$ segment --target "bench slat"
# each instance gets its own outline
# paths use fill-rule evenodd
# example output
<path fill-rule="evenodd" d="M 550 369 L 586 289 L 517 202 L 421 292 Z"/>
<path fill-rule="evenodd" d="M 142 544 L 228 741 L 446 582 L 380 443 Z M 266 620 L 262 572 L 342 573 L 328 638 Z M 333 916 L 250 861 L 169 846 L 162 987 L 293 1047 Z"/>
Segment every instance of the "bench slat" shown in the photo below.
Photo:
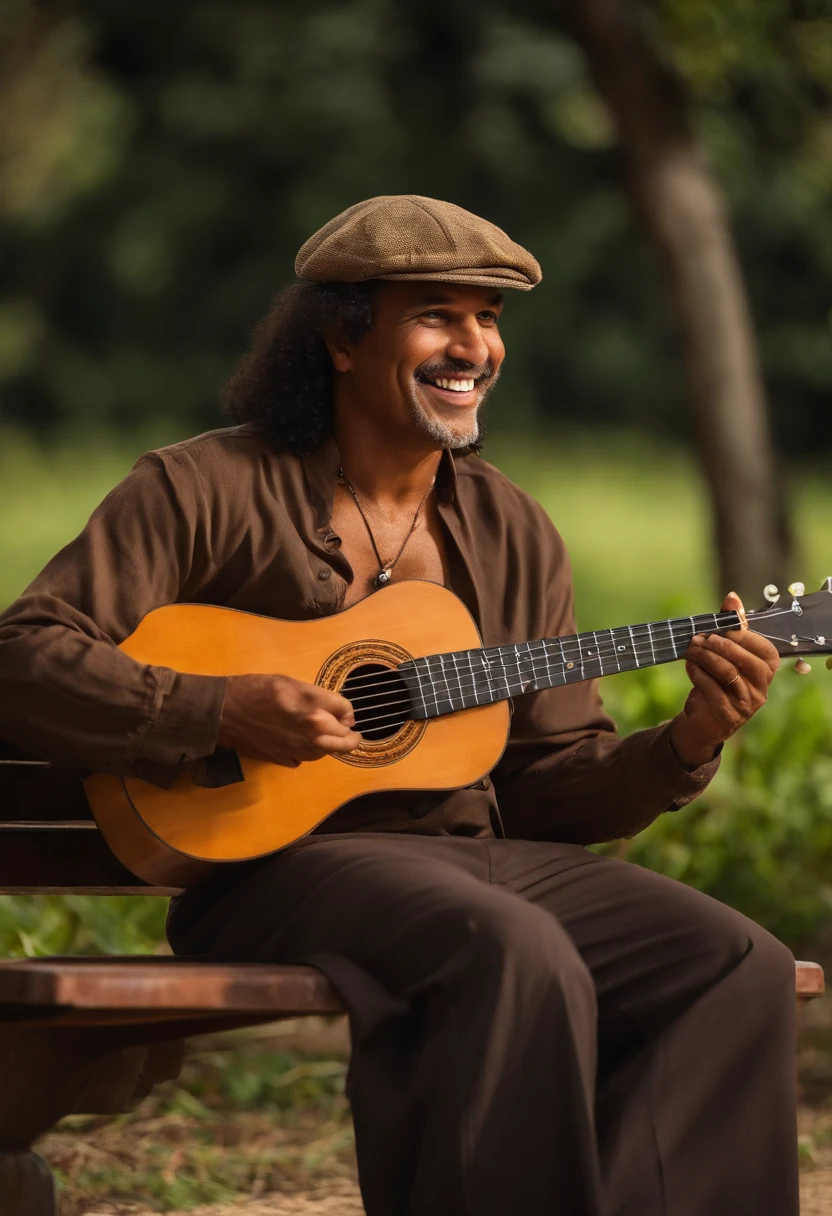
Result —
<path fill-rule="evenodd" d="M 0 760 L 0 822 L 12 823 L 21 820 L 29 821 L 46 820 L 93 820 L 86 798 L 81 778 L 75 770 L 56 767 L 42 767 L 31 764 L 7 763 Z"/>
<path fill-rule="evenodd" d="M 171 888 L 158 888 L 144 883 L 123 866 L 111 852 L 97 829 L 90 829 L 86 825 L 50 824 L 49 828 L 8 826 L 0 830 L 0 894 L 48 893 L 173 894 L 177 891 Z"/>
<path fill-rule="evenodd" d="M 263 1013 L 326 1014 L 342 1012 L 343 1004 L 323 973 L 309 966 L 248 963 L 227 965 L 142 956 L 112 956 L 97 958 L 50 958 L 0 962 L 0 1018 L 6 1021 L 58 1011 L 106 1015 L 122 1012 L 130 1018 L 138 1010 L 145 1021 L 210 1011 L 228 1016 Z"/>

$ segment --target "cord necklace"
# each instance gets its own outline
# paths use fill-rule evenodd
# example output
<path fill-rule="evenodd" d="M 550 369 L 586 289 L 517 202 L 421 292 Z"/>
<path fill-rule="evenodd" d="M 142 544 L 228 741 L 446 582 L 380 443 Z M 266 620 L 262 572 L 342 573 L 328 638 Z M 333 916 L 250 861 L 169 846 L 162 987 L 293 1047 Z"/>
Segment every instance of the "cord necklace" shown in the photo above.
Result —
<path fill-rule="evenodd" d="M 376 590 L 380 589 L 391 581 L 392 573 L 417 525 L 418 519 L 427 498 L 435 482 L 435 476 L 430 482 L 415 512 L 409 529 L 398 551 L 392 561 L 385 563 L 381 557 L 370 524 L 354 487 L 341 468 L 339 472 L 339 480 L 346 485 L 351 493 L 365 526 L 376 558 L 379 564 L 379 572 L 371 581 L 372 587 Z"/>

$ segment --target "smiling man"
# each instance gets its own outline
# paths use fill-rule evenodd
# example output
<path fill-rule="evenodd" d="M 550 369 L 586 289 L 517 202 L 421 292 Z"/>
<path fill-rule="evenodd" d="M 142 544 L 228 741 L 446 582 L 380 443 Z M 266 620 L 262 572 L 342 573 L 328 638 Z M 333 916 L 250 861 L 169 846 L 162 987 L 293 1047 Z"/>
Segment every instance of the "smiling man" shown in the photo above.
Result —
<path fill-rule="evenodd" d="M 175 951 L 212 959 L 309 962 L 326 970 L 350 1007 L 353 1051 L 350 1084 L 362 1192 L 368 1216 L 729 1216 L 797 1213 L 793 960 L 785 948 L 741 915 L 678 883 L 587 852 L 585 845 L 630 834 L 695 797 L 715 774 L 721 744 L 762 705 L 778 662 L 775 649 L 757 633 L 695 638 L 686 657 L 693 689 L 674 720 L 620 739 L 590 680 L 518 699 L 505 754 L 488 778 L 462 790 L 373 794 L 346 803 L 309 836 L 268 859 L 222 869 L 174 901 L 168 929 Z M 147 455 L 98 508 L 81 536 L 58 555 L 0 621 L 0 735 L 56 761 L 163 782 L 220 745 L 288 767 L 352 751 L 360 741 L 349 700 L 278 674 L 213 678 L 137 664 L 115 647 L 151 609 L 175 601 L 214 603 L 295 620 L 336 612 L 396 581 L 424 579 L 447 585 L 469 606 L 487 646 L 575 632 L 571 580 L 564 544 L 541 508 L 478 454 L 484 405 L 504 360 L 499 321 L 506 289 L 532 289 L 541 273 L 533 257 L 491 224 L 451 204 L 412 195 L 370 199 L 337 216 L 300 249 L 297 283 L 281 292 L 226 390 L 237 425 Z"/>

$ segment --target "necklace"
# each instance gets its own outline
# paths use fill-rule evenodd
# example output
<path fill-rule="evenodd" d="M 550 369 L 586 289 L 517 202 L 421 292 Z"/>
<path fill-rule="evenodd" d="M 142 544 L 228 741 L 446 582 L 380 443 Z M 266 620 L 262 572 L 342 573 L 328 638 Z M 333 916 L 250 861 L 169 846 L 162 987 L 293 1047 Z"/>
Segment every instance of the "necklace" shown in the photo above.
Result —
<path fill-rule="evenodd" d="M 392 573 L 417 525 L 418 519 L 427 497 L 435 482 L 435 477 L 428 486 L 415 512 L 409 529 L 395 557 L 389 563 L 385 563 L 380 555 L 370 524 L 353 485 L 344 473 L 343 469 L 339 469 L 339 480 L 345 484 L 351 493 L 366 528 L 376 558 L 379 564 L 379 572 L 371 581 L 372 587 L 376 590 L 380 589 L 391 581 Z"/>

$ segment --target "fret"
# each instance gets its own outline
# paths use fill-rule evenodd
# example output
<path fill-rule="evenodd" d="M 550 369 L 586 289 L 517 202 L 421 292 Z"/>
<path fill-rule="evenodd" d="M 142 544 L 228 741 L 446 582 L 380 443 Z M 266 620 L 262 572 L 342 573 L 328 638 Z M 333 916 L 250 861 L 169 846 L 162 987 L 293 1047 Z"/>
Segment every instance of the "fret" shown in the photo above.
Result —
<path fill-rule="evenodd" d="M 512 696 L 522 691 L 519 686 L 520 671 L 518 657 L 516 653 L 516 647 L 496 647 L 491 653 L 496 657 L 499 670 L 498 678 L 502 678 L 505 689 L 505 698 L 508 699 Z M 517 669 L 516 673 L 512 672 L 511 667 L 512 663 Z M 492 662 L 492 672 L 495 667 Z"/>
<path fill-rule="evenodd" d="M 515 687 L 511 688 L 506 674 L 506 686 L 510 691 L 510 696 L 518 696 L 528 688 L 529 684 L 528 676 L 530 655 L 527 655 L 527 661 L 524 665 L 516 642 L 506 648 L 509 653 L 505 656 L 515 667 Z M 523 649 L 528 652 L 528 642 Z M 534 664 L 532 664 L 532 675 L 534 678 Z"/>
<path fill-rule="evenodd" d="M 629 627 L 619 627 L 610 631 L 615 652 L 618 671 L 630 671 L 636 666 L 636 661 Z"/>
<path fill-rule="evenodd" d="M 564 657 L 560 638 L 543 640 L 543 644 L 546 654 L 547 674 L 552 686 L 560 686 L 566 683 L 564 667 Z"/>
<path fill-rule="evenodd" d="M 656 656 L 653 641 L 652 626 L 648 623 L 646 627 L 648 635 L 648 640 L 653 664 L 656 664 Z"/>
<path fill-rule="evenodd" d="M 452 712 L 454 705 L 445 665 L 445 656 L 441 653 L 438 657 L 440 666 L 439 677 L 444 685 L 444 692 L 441 688 L 436 696 L 437 704 L 437 709 L 439 713 L 443 712 L 442 700 L 447 702 L 447 710 L 444 712 Z"/>
<path fill-rule="evenodd" d="M 463 674 L 459 665 L 457 653 L 452 652 L 449 656 L 453 666 L 453 671 L 455 679 L 455 683 L 464 709 L 469 707 L 466 703 L 466 698 L 470 696 L 472 690 L 470 677 L 467 672 Z"/>
<path fill-rule="evenodd" d="M 563 656 L 564 683 L 571 683 L 581 681 L 582 677 L 580 662 L 580 646 L 577 635 L 559 638 L 561 651 Z"/>
<path fill-rule="evenodd" d="M 518 692 L 522 693 L 528 690 L 534 682 L 534 663 L 530 653 L 528 644 L 525 645 L 526 655 L 526 659 L 525 670 L 521 662 L 521 656 L 517 644 L 513 644 L 513 655 L 517 670 Z"/>
<path fill-rule="evenodd" d="M 472 662 L 472 672 L 474 680 L 474 697 L 476 707 L 490 702 L 492 689 L 490 675 L 490 662 L 486 651 L 478 651 L 476 656 L 480 664 L 480 670 L 475 673 Z M 481 700 L 480 693 L 484 694 Z"/>
<path fill-rule="evenodd" d="M 627 626 L 635 664 L 636 668 L 640 666 L 638 659 L 638 653 L 632 627 L 631 626 Z"/>
<path fill-rule="evenodd" d="M 612 658 L 616 664 L 616 669 L 619 674 L 622 670 L 619 651 L 614 629 L 609 631 L 609 634 L 611 646 Z"/>
<path fill-rule="evenodd" d="M 559 683 L 560 672 L 553 669 L 550 660 L 550 649 L 549 642 L 545 639 L 541 642 L 542 654 L 542 659 L 545 669 L 543 675 L 544 681 L 548 687 L 552 687 Z"/>
<path fill-rule="evenodd" d="M 657 663 L 662 663 L 678 657 L 672 652 L 672 634 L 669 621 L 653 622 L 652 631 L 652 639 Z"/>
<path fill-rule="evenodd" d="M 674 652 L 674 658 L 678 659 L 687 647 L 687 642 L 681 651 L 676 632 L 676 627 L 682 623 L 671 619 L 668 623 L 670 641 Z"/>
<path fill-rule="evenodd" d="M 414 673 L 416 678 L 416 689 L 414 690 L 412 682 L 408 683 L 412 698 L 415 690 L 421 703 L 421 707 L 416 703 L 414 707 L 414 718 L 427 718 L 431 716 L 431 708 L 428 703 L 428 689 L 432 689 L 429 673 L 429 664 L 425 658 L 421 658 L 410 664 L 406 664 L 402 667 L 409 669 L 407 674 Z"/>

